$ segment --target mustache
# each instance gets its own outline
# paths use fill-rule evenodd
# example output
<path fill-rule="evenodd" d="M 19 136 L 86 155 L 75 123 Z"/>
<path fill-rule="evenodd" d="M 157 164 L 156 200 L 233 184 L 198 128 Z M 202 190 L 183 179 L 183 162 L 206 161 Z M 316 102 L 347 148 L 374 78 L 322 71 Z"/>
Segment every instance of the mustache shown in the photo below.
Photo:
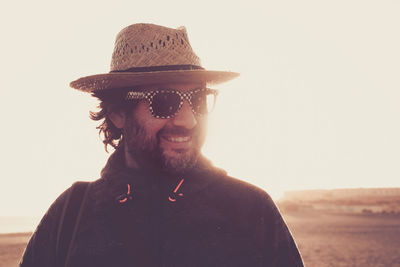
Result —
<path fill-rule="evenodd" d="M 163 135 L 178 135 L 193 136 L 197 134 L 198 132 L 198 128 L 197 126 L 191 129 L 183 128 L 185 127 L 175 126 L 166 126 L 159 131 L 157 135 L 159 137 Z"/>

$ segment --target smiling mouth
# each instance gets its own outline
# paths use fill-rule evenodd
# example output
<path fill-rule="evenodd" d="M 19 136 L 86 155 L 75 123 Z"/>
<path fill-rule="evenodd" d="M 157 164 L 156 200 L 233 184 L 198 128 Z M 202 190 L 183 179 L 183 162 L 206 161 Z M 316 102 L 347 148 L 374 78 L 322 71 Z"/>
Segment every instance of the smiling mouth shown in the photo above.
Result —
<path fill-rule="evenodd" d="M 191 136 L 163 136 L 164 139 L 170 142 L 177 143 L 183 143 L 191 141 Z"/>

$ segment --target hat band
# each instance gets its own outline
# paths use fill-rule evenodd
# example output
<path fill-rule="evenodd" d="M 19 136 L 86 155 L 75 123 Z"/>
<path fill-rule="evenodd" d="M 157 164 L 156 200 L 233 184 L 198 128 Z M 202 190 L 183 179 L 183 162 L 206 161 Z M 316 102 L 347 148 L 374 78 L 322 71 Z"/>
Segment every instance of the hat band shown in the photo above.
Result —
<path fill-rule="evenodd" d="M 162 66 L 140 67 L 128 68 L 130 69 L 122 70 L 118 70 L 110 71 L 110 73 L 121 72 L 145 72 L 164 71 L 184 70 L 195 70 L 204 69 L 204 68 L 199 66 L 193 65 L 164 65 Z"/>

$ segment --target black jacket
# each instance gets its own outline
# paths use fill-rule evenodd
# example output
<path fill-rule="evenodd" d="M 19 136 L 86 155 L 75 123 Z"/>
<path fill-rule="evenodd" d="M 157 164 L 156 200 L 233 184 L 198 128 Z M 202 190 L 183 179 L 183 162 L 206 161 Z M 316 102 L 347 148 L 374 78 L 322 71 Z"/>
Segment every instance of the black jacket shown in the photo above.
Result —
<path fill-rule="evenodd" d="M 151 170 L 134 170 L 123 167 L 121 153 L 113 153 L 102 173 L 102 177 L 92 183 L 82 215 L 76 238 L 73 244 L 69 266 L 82 267 L 97 266 L 117 267 L 132 266 L 169 266 L 230 266 L 304 266 L 295 243 L 277 208 L 266 192 L 252 185 L 227 176 L 224 171 L 215 168 L 203 158 L 194 169 L 180 177 L 169 176 L 162 172 Z M 60 216 L 71 188 L 63 193 L 52 205 L 44 216 L 28 244 L 20 266 L 25 267 L 31 266 L 54 267 L 56 259 L 55 247 Z M 127 195 L 128 183 L 132 191 Z"/>

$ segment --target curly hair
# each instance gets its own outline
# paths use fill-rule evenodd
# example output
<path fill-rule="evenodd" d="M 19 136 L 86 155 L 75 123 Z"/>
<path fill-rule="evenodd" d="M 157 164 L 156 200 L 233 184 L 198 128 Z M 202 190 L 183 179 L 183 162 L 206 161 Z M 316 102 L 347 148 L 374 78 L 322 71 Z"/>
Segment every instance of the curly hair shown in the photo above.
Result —
<path fill-rule="evenodd" d="M 110 91 L 101 91 L 92 93 L 92 95 L 100 101 L 98 107 L 100 110 L 97 112 L 89 111 L 89 115 L 92 120 L 97 121 L 101 121 L 100 125 L 95 128 L 99 130 L 99 136 L 102 136 L 102 141 L 105 147 L 105 151 L 108 152 L 108 147 L 109 145 L 115 149 L 117 149 L 120 144 L 123 137 L 122 130 L 116 127 L 112 122 L 109 117 L 110 114 L 114 112 L 125 112 L 132 111 L 137 105 L 139 101 L 132 100 L 126 101 L 125 97 L 128 90 L 126 89 L 118 89 Z"/>

